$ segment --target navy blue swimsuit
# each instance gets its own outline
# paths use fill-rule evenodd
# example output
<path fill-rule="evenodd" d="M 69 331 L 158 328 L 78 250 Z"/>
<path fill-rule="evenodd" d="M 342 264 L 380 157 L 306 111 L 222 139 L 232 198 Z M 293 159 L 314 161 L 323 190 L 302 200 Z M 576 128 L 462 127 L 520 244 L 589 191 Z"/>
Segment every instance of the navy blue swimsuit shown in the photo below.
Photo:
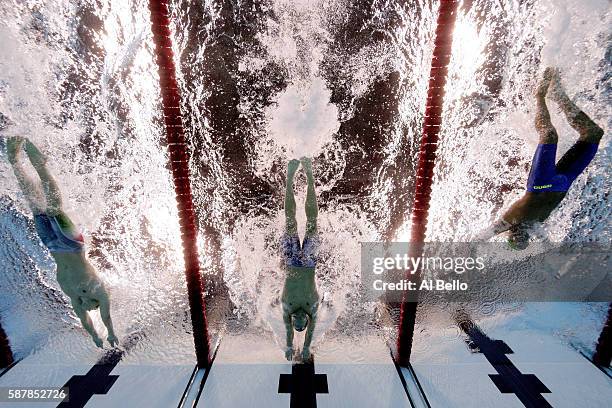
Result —
<path fill-rule="evenodd" d="M 570 186 L 575 180 L 584 170 L 593 159 L 598 149 L 598 144 L 578 141 L 566 152 L 559 162 L 555 164 L 557 144 L 539 144 L 533 158 L 532 165 L 527 184 L 527 191 L 532 192 L 567 192 Z"/>
<path fill-rule="evenodd" d="M 319 240 L 317 235 L 311 236 L 305 236 L 303 244 L 300 248 L 300 242 L 298 234 L 285 234 L 281 240 L 281 244 L 285 265 L 293 267 L 316 267 Z"/>

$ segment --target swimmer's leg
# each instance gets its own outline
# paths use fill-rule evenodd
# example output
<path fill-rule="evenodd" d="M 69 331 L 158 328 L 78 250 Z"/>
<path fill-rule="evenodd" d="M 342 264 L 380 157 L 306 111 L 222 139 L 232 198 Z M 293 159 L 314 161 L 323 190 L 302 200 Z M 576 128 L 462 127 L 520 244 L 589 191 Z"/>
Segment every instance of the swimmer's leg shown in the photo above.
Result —
<path fill-rule="evenodd" d="M 34 214 L 40 214 L 44 212 L 44 199 L 41 191 L 38 185 L 27 175 L 20 162 L 21 149 L 23 148 L 24 139 L 20 137 L 12 137 L 7 142 L 7 156 L 17 180 L 20 188 L 23 193 L 30 208 Z"/>
<path fill-rule="evenodd" d="M 551 121 L 550 114 L 545 101 L 546 95 L 553 75 L 553 71 L 551 68 L 547 68 L 544 73 L 543 79 L 540 82 L 536 91 L 536 106 L 535 127 L 539 136 L 539 144 L 558 144 L 558 134 Z"/>
<path fill-rule="evenodd" d="M 570 99 L 562 86 L 558 69 L 554 69 L 553 74 L 551 88 L 551 95 L 558 104 L 565 115 L 569 123 L 580 135 L 579 141 L 590 143 L 599 143 L 604 133 L 603 129 L 593 121 Z"/>
<path fill-rule="evenodd" d="M 47 204 L 46 210 L 49 216 L 54 216 L 60 214 L 62 211 L 62 202 L 61 193 L 56 181 L 48 170 L 46 164 L 46 158 L 31 141 L 27 140 L 25 142 L 25 149 L 34 168 L 40 177 Z"/>
<path fill-rule="evenodd" d="M 308 158 L 302 158 L 301 161 L 307 177 L 307 194 L 305 208 L 307 219 L 306 231 L 305 236 L 310 237 L 315 236 L 317 232 L 317 227 L 318 207 L 315 189 L 315 182 L 312 169 L 312 161 Z"/>
<path fill-rule="evenodd" d="M 285 199 L 285 205 L 286 233 L 289 235 L 297 234 L 296 207 L 296 203 L 293 188 L 294 177 L 299 165 L 299 161 L 294 159 L 288 163 Z"/>

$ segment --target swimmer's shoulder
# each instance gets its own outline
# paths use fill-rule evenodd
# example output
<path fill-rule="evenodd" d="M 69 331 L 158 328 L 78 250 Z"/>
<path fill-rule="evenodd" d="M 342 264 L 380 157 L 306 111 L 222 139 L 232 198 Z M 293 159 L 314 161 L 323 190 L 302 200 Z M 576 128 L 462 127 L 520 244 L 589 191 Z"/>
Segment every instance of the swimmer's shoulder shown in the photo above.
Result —
<path fill-rule="evenodd" d="M 305 298 L 293 299 L 287 299 L 282 301 L 282 307 L 283 313 L 288 314 L 292 314 L 297 311 L 301 309 L 306 311 L 311 317 L 316 316 L 318 309 L 319 303 L 319 299 L 317 294 L 313 296 Z"/>

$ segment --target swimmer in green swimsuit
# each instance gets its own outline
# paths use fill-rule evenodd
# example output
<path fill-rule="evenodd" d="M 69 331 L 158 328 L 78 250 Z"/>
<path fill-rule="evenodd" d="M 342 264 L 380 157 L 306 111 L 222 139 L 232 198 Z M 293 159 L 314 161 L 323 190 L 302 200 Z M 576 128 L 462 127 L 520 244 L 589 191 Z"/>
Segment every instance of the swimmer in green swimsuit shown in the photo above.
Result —
<path fill-rule="evenodd" d="M 288 165 L 285 204 L 286 230 L 281 241 L 283 264 L 286 274 L 284 286 L 281 298 L 283 315 L 286 331 L 286 348 L 285 355 L 288 360 L 293 359 L 293 345 L 294 329 L 300 332 L 306 330 L 305 339 L 301 356 L 304 361 L 311 360 L 310 347 L 316 323 L 319 300 L 315 279 L 315 272 L 319 242 L 317 228 L 318 209 L 315 190 L 311 159 L 302 158 L 301 163 L 307 177 L 307 194 L 305 208 L 307 219 L 306 230 L 304 240 L 301 247 L 298 234 L 296 216 L 296 206 L 293 188 L 293 182 L 294 176 L 300 164 L 299 160 L 291 160 Z"/>
<path fill-rule="evenodd" d="M 559 71 L 554 68 L 547 68 L 536 92 L 536 110 L 535 128 L 539 135 L 539 143 L 534 156 L 525 194 L 511 206 L 497 222 L 479 236 L 477 240 L 486 240 L 505 231 L 509 231 L 508 243 L 515 249 L 523 249 L 527 247 L 529 238 L 528 229 L 534 222 L 544 222 L 556 207 L 560 204 L 574 180 L 581 174 L 595 156 L 599 142 L 604 134 L 603 130 L 572 102 L 561 85 Z M 549 92 L 551 97 L 557 102 L 570 124 L 580 135 L 579 139 L 564 155 L 559 161 L 555 163 L 558 138 L 557 132 L 551 121 L 545 98 Z"/>
<path fill-rule="evenodd" d="M 62 290 L 71 300 L 74 312 L 79 318 L 83 326 L 98 347 L 103 347 L 103 341 L 95 330 L 88 312 L 99 308 L 101 317 L 108 331 L 107 339 L 111 346 L 117 346 L 117 338 L 114 332 L 110 311 L 110 300 L 108 292 L 91 264 L 86 258 L 82 235 L 78 233 L 74 224 L 62 209 L 62 199 L 57 183 L 47 169 L 45 157 L 31 141 L 20 137 L 10 137 L 7 142 L 7 156 L 22 191 L 34 215 L 35 224 L 39 237 L 48 248 L 57 265 L 57 280 Z M 24 170 L 20 161 L 23 148 L 40 179 L 40 184 L 30 179 Z"/>

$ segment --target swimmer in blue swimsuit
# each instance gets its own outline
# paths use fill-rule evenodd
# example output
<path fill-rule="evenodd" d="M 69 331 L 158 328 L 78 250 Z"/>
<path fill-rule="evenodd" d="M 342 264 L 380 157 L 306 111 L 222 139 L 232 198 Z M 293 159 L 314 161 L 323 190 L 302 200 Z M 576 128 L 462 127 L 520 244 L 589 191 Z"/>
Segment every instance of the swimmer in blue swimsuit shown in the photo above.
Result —
<path fill-rule="evenodd" d="M 286 345 L 285 356 L 290 361 L 293 357 L 293 345 L 294 329 L 300 332 L 306 330 L 305 339 L 301 355 L 304 362 L 311 359 L 310 346 L 316 323 L 319 300 L 315 279 L 315 272 L 319 242 L 317 227 L 318 208 L 317 204 L 311 160 L 307 158 L 302 158 L 301 163 L 307 177 L 307 194 L 305 208 L 307 219 L 305 236 L 301 246 L 298 234 L 296 215 L 296 204 L 293 189 L 294 176 L 300 164 L 299 160 L 291 160 L 288 164 L 285 200 L 285 213 L 286 223 L 285 232 L 281 241 L 283 264 L 286 274 L 284 286 L 281 298 L 284 322 L 286 330 Z"/>
<path fill-rule="evenodd" d="M 539 136 L 539 143 L 533 158 L 531 170 L 528 179 L 525 194 L 506 211 L 502 218 L 480 236 L 483 241 L 495 235 L 509 230 L 509 244 L 517 250 L 527 248 L 529 236 L 527 231 L 533 223 L 545 221 L 552 212 L 561 202 L 572 184 L 594 158 L 604 131 L 571 101 L 562 87 L 558 70 L 554 68 L 547 68 L 536 92 L 537 108 L 535 126 Z M 545 98 L 549 94 L 557 102 L 570 124 L 580 135 L 578 140 L 556 163 L 556 154 L 558 138 L 557 132 L 551 121 Z"/>
<path fill-rule="evenodd" d="M 62 199 L 57 183 L 47 169 L 46 159 L 33 143 L 21 137 L 10 137 L 6 144 L 7 156 L 22 191 L 33 213 L 36 230 L 42 242 L 49 250 L 57 265 L 57 280 L 65 294 L 71 299 L 73 310 L 98 347 L 103 347 L 103 342 L 95 330 L 88 312 L 98 308 L 108 332 L 107 341 L 114 347 L 117 343 L 110 314 L 110 300 L 108 292 L 99 278 L 95 269 L 86 258 L 83 237 L 77 230 L 74 224 L 62 209 Z M 31 180 L 24 170 L 20 161 L 23 148 L 40 179 L 40 184 Z"/>

